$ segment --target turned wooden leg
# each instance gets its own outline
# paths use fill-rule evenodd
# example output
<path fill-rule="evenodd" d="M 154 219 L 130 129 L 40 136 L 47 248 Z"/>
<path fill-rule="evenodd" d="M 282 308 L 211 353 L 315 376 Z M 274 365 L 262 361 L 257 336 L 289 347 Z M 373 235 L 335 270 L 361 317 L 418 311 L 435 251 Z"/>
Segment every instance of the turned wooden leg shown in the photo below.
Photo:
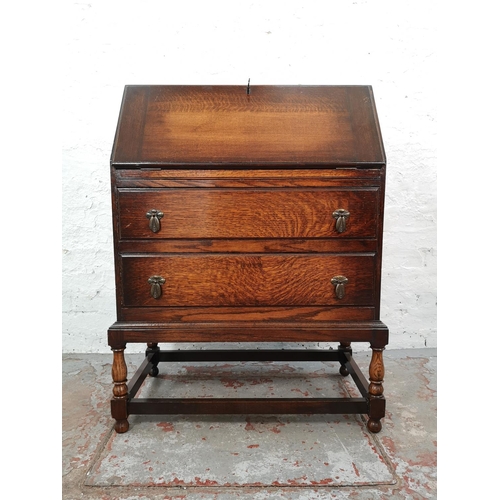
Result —
<path fill-rule="evenodd" d="M 127 418 L 128 417 L 127 408 L 128 389 L 126 384 L 127 380 L 127 367 L 125 361 L 124 354 L 125 346 L 118 348 L 112 348 L 113 354 L 112 377 L 114 385 L 113 388 L 113 398 L 111 401 L 111 411 L 112 417 L 116 420 L 115 427 L 116 432 L 121 433 L 127 432 L 129 425 Z"/>
<path fill-rule="evenodd" d="M 159 350 L 158 343 L 149 343 L 147 344 L 148 348 L 146 352 L 146 356 L 150 353 L 152 352 L 156 354 L 160 351 Z M 158 365 L 158 361 L 156 361 L 153 365 L 149 373 L 150 377 L 156 377 L 159 373 Z"/>
<path fill-rule="evenodd" d="M 373 433 L 377 433 L 381 431 L 382 425 L 380 421 L 385 415 L 385 398 L 383 395 L 383 384 L 382 386 L 384 375 L 383 352 L 384 348 L 371 346 L 372 350 L 372 356 L 369 368 L 369 378 L 370 382 L 369 387 L 369 419 L 367 425 L 368 429 Z"/>
<path fill-rule="evenodd" d="M 338 348 L 338 350 L 347 352 L 350 354 L 352 353 L 351 344 L 351 342 L 340 342 L 340 344 Z M 339 370 L 339 373 L 344 377 L 349 375 L 349 373 L 345 364 L 341 364 L 341 366 Z"/>

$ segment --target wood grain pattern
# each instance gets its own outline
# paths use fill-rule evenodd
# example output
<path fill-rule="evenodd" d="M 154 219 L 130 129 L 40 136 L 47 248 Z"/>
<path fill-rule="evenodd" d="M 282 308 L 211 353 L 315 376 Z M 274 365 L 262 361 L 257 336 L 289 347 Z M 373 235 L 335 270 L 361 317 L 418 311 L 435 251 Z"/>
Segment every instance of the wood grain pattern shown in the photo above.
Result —
<path fill-rule="evenodd" d="M 127 418 L 128 416 L 128 411 L 127 407 L 128 401 L 127 372 L 127 368 L 124 356 L 124 348 L 113 348 L 113 363 L 112 368 L 113 390 L 113 398 L 111 401 L 111 412 L 112 416 L 115 420 L 115 428 L 116 432 L 121 433 L 127 432 L 129 425 Z"/>
<path fill-rule="evenodd" d="M 347 186 L 351 188 L 360 187 L 380 187 L 381 168 L 371 169 L 345 168 L 340 167 L 334 169 L 328 168 L 322 169 L 304 168 L 286 169 L 251 169 L 247 168 L 233 169 L 186 169 L 150 168 L 146 167 L 131 169 L 117 169 L 113 171 L 114 181 L 117 187 L 132 188 L 148 187 L 155 188 L 209 187 L 244 188 L 267 187 L 271 188 L 296 187 L 343 187 Z"/>
<path fill-rule="evenodd" d="M 372 356 L 369 368 L 369 381 L 370 379 L 369 393 L 373 396 L 381 396 L 383 393 L 383 386 L 382 384 L 384 376 L 383 349 L 376 348 L 372 348 Z"/>
<path fill-rule="evenodd" d="M 345 189 L 312 190 L 276 189 L 255 189 L 235 190 L 231 189 L 119 190 L 119 200 L 121 224 L 121 238 L 176 238 L 183 239 L 218 238 L 310 238 L 314 237 L 333 238 L 375 237 L 377 224 L 378 189 L 366 189 L 353 190 Z M 339 208 L 350 211 L 346 232 L 338 233 L 335 229 L 335 220 L 331 214 Z M 151 232 L 146 214 L 151 208 L 163 212 L 160 232 Z"/>
<path fill-rule="evenodd" d="M 369 379 L 370 381 L 368 389 L 369 397 L 369 419 L 367 423 L 368 429 L 373 433 L 379 433 L 382 427 L 381 420 L 385 414 L 385 398 L 383 395 L 384 390 L 383 385 L 383 380 L 385 372 L 383 360 L 383 348 L 374 347 L 374 343 L 371 344 L 372 356 L 369 367 Z"/>
<path fill-rule="evenodd" d="M 367 239 L 353 239 L 345 238 L 273 238 L 247 239 L 243 238 L 225 239 L 163 239 L 153 238 L 120 240 L 117 245 L 119 255 L 142 253 L 280 253 L 375 253 L 378 249 L 378 242 L 375 238 Z"/>
<path fill-rule="evenodd" d="M 388 329 L 379 319 L 385 176 L 385 156 L 371 86 L 252 86 L 249 96 L 245 86 L 156 86 L 126 86 L 111 156 L 111 169 L 117 320 L 108 330 L 108 342 L 114 353 L 112 414 L 117 432 L 128 431 L 128 414 L 251 412 L 369 413 L 368 430 L 379 433 L 385 409 L 382 350 L 388 342 Z M 351 375 L 361 394 L 361 398 L 321 398 L 303 403 L 296 399 L 153 399 L 135 399 L 145 377 L 158 375 L 158 363 L 176 361 L 158 346 L 159 342 L 173 343 L 198 342 L 341 342 L 335 360 L 340 361 L 342 375 Z M 127 386 L 127 370 L 123 351 L 128 342 L 148 343 L 147 356 Z M 352 342 L 369 342 L 373 351 L 368 382 L 351 356 Z M 342 209 L 349 212 L 346 230 L 339 234 L 333 212 Z M 282 355 L 263 353 L 261 346 L 250 355 L 259 360 Z M 331 278 L 344 283 L 345 293 L 336 293 Z M 216 357 L 233 359 L 240 351 L 222 351 Z M 214 355 L 197 350 L 194 360 Z"/>
<path fill-rule="evenodd" d="M 108 340 L 110 344 L 124 342 L 149 342 L 153 339 L 157 342 L 296 342 L 370 342 L 384 345 L 388 343 L 388 329 L 383 323 L 377 320 L 364 321 L 358 320 L 312 322 L 305 319 L 301 321 L 294 320 L 258 321 L 253 322 L 235 321 L 208 321 L 204 323 L 185 323 L 150 321 L 123 321 L 115 322 L 108 330 Z"/>
<path fill-rule="evenodd" d="M 120 115 L 120 125 L 112 153 L 111 164 L 125 166 L 132 164 L 177 166 L 247 164 L 253 167 L 260 165 L 287 167 L 305 165 L 380 165 L 386 162 L 380 139 L 371 89 L 366 86 L 253 86 L 251 94 L 247 95 L 245 86 L 127 86 L 124 92 L 124 103 Z M 124 119 L 140 108 L 134 114 L 141 117 L 140 125 Z"/>
<path fill-rule="evenodd" d="M 250 323 L 270 321 L 279 322 L 303 322 L 354 321 L 374 320 L 375 316 L 375 307 L 363 306 L 341 306 L 337 307 L 323 306 L 256 306 L 252 307 L 236 306 L 210 308 L 190 306 L 184 307 L 159 307 L 149 306 L 139 307 L 122 307 L 120 319 L 124 321 L 141 321 L 178 323 L 205 323 L 209 322 Z"/>
<path fill-rule="evenodd" d="M 154 398 L 135 398 L 130 400 L 129 407 L 130 414 L 166 415 L 171 414 L 242 414 L 246 415 L 255 414 L 259 415 L 270 414 L 322 414 L 326 413 L 333 414 L 365 413 L 369 407 L 364 398 L 246 398 L 239 398 L 174 398 L 170 399 Z"/>
<path fill-rule="evenodd" d="M 124 348 L 118 349 L 113 349 L 113 354 L 112 377 L 114 384 L 113 391 L 113 395 L 117 398 L 122 398 L 126 397 L 127 393 L 127 369 L 124 357 Z"/>
<path fill-rule="evenodd" d="M 123 283 L 124 305 L 137 306 L 253 306 L 328 305 L 333 306 L 360 305 L 373 305 L 374 265 L 374 255 L 355 254 L 346 256 L 316 255 L 188 255 L 179 255 L 123 257 Z M 344 299 L 337 299 L 330 279 L 339 273 L 350 279 Z M 151 298 L 148 278 L 154 275 L 162 276 L 166 280 L 159 299 Z"/>

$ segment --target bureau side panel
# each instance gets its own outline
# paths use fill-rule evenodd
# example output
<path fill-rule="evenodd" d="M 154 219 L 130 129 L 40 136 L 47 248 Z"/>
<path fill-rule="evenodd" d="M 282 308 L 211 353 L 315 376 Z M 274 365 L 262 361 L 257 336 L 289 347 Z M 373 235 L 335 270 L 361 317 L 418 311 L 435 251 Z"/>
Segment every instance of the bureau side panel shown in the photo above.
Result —
<path fill-rule="evenodd" d="M 114 257 L 115 283 L 116 309 L 116 313 L 118 321 L 122 320 L 123 291 L 122 282 L 122 262 L 120 250 L 120 216 L 118 190 L 116 179 L 116 171 L 112 166 L 111 171 L 111 187 L 112 219 L 113 235 Z"/>
<path fill-rule="evenodd" d="M 374 289 L 375 303 L 375 318 L 380 321 L 380 307 L 381 299 L 382 266 L 383 244 L 384 227 L 385 205 L 385 189 L 386 167 L 384 166 L 380 171 L 380 195 L 378 201 L 378 214 L 377 233 L 376 244 L 377 242 L 375 277 L 375 285 Z"/>

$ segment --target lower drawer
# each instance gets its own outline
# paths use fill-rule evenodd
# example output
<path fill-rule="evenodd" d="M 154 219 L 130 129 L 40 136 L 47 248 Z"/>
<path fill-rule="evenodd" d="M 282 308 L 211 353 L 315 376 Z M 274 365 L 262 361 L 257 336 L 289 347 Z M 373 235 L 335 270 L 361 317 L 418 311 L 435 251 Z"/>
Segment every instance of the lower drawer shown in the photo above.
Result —
<path fill-rule="evenodd" d="M 327 255 L 254 255 L 214 255 L 185 254 L 162 256 L 122 256 L 122 283 L 123 307 L 175 307 L 194 306 L 209 307 L 232 306 L 342 306 L 348 305 L 374 306 L 375 258 L 373 254 Z"/>

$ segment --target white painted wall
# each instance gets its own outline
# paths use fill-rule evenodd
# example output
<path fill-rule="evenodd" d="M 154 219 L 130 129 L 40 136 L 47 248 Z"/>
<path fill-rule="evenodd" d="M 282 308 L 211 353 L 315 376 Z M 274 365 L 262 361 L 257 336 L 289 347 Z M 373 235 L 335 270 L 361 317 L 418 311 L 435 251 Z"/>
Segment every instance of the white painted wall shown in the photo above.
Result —
<path fill-rule="evenodd" d="M 435 88 L 436 2 L 428 0 L 286 1 L 176 1 L 144 0 L 140 2 L 115 1 L 65 1 L 61 19 L 64 24 L 63 93 L 63 234 L 63 338 L 63 352 L 108 352 L 106 330 L 115 319 L 111 213 L 109 178 L 109 160 L 124 84 L 245 84 L 250 77 L 253 84 L 366 84 L 373 85 L 388 161 L 383 272 L 382 317 L 391 330 L 390 348 L 436 347 L 436 95 Z M 128 352 L 137 352 L 138 346 L 129 345 Z"/>

